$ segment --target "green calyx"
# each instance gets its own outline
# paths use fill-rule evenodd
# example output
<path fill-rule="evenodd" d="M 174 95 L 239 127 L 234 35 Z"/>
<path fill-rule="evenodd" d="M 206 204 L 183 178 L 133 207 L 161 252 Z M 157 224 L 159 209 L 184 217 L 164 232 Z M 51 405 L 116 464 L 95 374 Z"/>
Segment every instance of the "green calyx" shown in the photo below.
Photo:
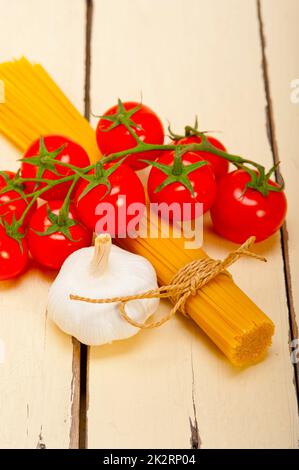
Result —
<path fill-rule="evenodd" d="M 20 228 L 21 226 L 20 222 L 17 220 L 13 214 L 11 223 L 9 223 L 4 219 L 0 216 L 0 223 L 4 228 L 6 232 L 7 236 L 8 236 L 18 242 L 21 252 L 23 252 L 23 246 L 21 240 L 25 237 L 25 233 L 20 232 Z"/>
<path fill-rule="evenodd" d="M 22 182 L 20 176 L 20 169 L 12 180 L 5 171 L 0 171 L 0 176 L 4 179 L 5 183 L 5 187 L 3 187 L 0 191 L 0 195 L 6 193 L 10 191 L 14 191 L 20 195 L 23 200 L 27 201 L 26 193 L 25 195 L 24 190 L 25 186 Z"/>
<path fill-rule="evenodd" d="M 141 104 L 129 110 L 126 110 L 121 100 L 118 98 L 118 104 L 116 113 L 112 115 L 107 115 L 99 116 L 100 118 L 111 122 L 111 125 L 106 129 L 101 129 L 101 132 L 108 132 L 118 126 L 123 124 L 128 128 L 140 129 L 140 126 L 134 122 L 131 118 L 135 113 L 141 109 Z"/>
<path fill-rule="evenodd" d="M 239 169 L 246 171 L 250 175 L 251 179 L 245 186 L 243 193 L 244 195 L 248 188 L 254 189 L 259 192 L 265 197 L 269 196 L 269 192 L 281 192 L 284 188 L 284 181 L 279 185 L 275 186 L 269 183 L 270 178 L 275 171 L 279 164 L 278 161 L 266 174 L 265 168 L 260 165 L 257 167 L 257 171 L 251 169 L 244 165 L 237 165 Z"/>
<path fill-rule="evenodd" d="M 170 125 L 168 127 L 169 136 L 172 140 L 176 141 L 184 138 L 194 136 L 201 137 L 209 131 L 199 131 L 198 128 L 198 118 L 196 115 L 194 126 L 185 125 L 184 130 L 184 134 L 180 135 L 173 132 Z"/>
<path fill-rule="evenodd" d="M 47 216 L 51 224 L 44 232 L 33 231 L 40 236 L 48 236 L 52 234 L 57 232 L 61 233 L 72 242 L 77 242 L 80 240 L 74 240 L 71 235 L 70 230 L 71 227 L 75 226 L 78 222 L 74 221 L 73 219 L 69 217 L 69 209 L 68 204 L 64 207 L 62 207 L 58 215 L 51 211 L 50 207 L 47 205 Z"/>
<path fill-rule="evenodd" d="M 43 174 L 46 169 L 50 171 L 59 176 L 59 174 L 56 168 L 55 164 L 59 163 L 55 159 L 62 151 L 65 147 L 65 144 L 64 144 L 52 152 L 48 151 L 45 145 L 44 138 L 40 136 L 39 151 L 38 155 L 31 157 L 26 157 L 19 160 L 21 161 L 33 165 L 37 166 L 38 170 L 36 176 L 36 180 L 42 178 Z"/>
<path fill-rule="evenodd" d="M 118 161 L 107 168 L 105 168 L 103 161 L 100 161 L 95 164 L 94 171 L 92 174 L 83 174 L 81 177 L 87 181 L 88 185 L 84 189 L 77 200 L 79 201 L 94 188 L 100 185 L 104 185 L 106 188 L 105 192 L 101 199 L 102 199 L 110 192 L 111 188 L 111 184 L 109 178 L 117 169 L 123 162 L 126 158 L 123 158 Z"/>
<path fill-rule="evenodd" d="M 177 146 L 174 151 L 174 161 L 172 165 L 168 165 L 160 163 L 155 161 L 141 160 L 163 172 L 166 176 L 165 180 L 155 189 L 155 193 L 159 192 L 167 186 L 174 183 L 179 183 L 183 185 L 191 194 L 194 198 L 194 189 L 192 185 L 188 175 L 199 168 L 208 164 L 208 162 L 203 160 L 188 165 L 184 165 L 182 158 L 183 154 L 187 152 L 181 146 Z"/>

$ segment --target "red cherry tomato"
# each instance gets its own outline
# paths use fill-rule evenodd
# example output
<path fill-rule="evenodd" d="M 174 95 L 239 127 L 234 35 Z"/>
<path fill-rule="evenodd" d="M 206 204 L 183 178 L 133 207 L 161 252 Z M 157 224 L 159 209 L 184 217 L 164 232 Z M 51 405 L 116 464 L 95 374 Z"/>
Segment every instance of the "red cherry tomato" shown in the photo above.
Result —
<path fill-rule="evenodd" d="M 9 171 L 5 171 L 5 173 L 9 179 L 8 181 L 3 175 L 0 175 L 0 217 L 10 223 L 12 222 L 14 216 L 16 220 L 20 219 L 20 218 L 27 207 L 31 199 L 26 197 L 22 187 L 14 189 L 13 186 L 10 189 L 10 184 L 16 175 L 14 172 Z M 36 208 L 36 203 L 34 203 L 28 212 L 26 216 L 24 222 L 26 226 L 32 214 Z M 9 187 L 9 190 L 2 192 L 4 189 Z"/>
<path fill-rule="evenodd" d="M 215 175 L 216 181 L 219 181 L 221 177 L 225 175 L 228 171 L 229 166 L 229 162 L 225 159 L 221 157 L 210 152 L 197 151 L 193 153 L 195 153 L 203 158 L 209 162 L 212 166 Z M 198 136 L 192 136 L 188 137 L 185 137 L 181 139 L 174 141 L 175 144 L 180 145 L 186 144 L 197 143 L 197 144 L 201 143 L 201 138 Z M 207 140 L 214 146 L 218 149 L 226 152 L 226 148 L 224 146 L 220 141 L 215 138 L 211 136 L 207 136 Z"/>
<path fill-rule="evenodd" d="M 99 149 L 103 155 L 107 155 L 135 147 L 137 142 L 124 125 L 120 124 L 110 130 L 108 130 L 113 123 L 105 118 L 101 118 L 98 123 L 96 131 L 96 137 Z M 139 109 L 129 118 L 139 127 L 133 127 L 134 131 L 143 142 L 162 145 L 164 141 L 164 132 L 162 124 L 157 115 L 148 107 L 142 104 Z M 136 154 L 131 154 L 126 158 L 125 163 L 130 166 L 133 170 L 140 170 L 148 165 L 140 161 L 141 159 L 154 160 L 160 155 L 161 151 L 149 151 Z M 135 102 L 124 102 L 123 105 L 127 112 L 140 105 Z M 119 108 L 119 104 L 109 109 L 103 116 L 112 116 L 116 114 Z"/>
<path fill-rule="evenodd" d="M 83 169 L 90 164 L 89 158 L 85 150 L 78 144 L 65 137 L 57 135 L 48 135 L 43 138 L 45 150 L 41 141 L 36 139 L 25 153 L 24 158 L 31 158 L 46 153 L 44 160 L 49 164 L 54 163 L 54 169 L 58 172 L 58 176 L 50 169 L 45 169 L 42 173 L 42 178 L 52 180 L 56 180 L 73 174 L 72 170 L 66 167 L 59 165 L 56 161 L 73 165 Z M 70 187 L 72 182 L 66 182 L 57 185 L 42 194 L 41 198 L 47 200 L 60 199 L 64 199 Z M 21 176 L 24 178 L 35 178 L 40 176 L 38 167 L 27 162 L 22 162 L 21 167 Z M 35 182 L 28 182 L 26 185 L 27 192 L 31 193 L 36 189 L 44 188 L 46 184 L 40 183 L 37 187 Z M 63 147 L 59 153 L 56 151 Z"/>
<path fill-rule="evenodd" d="M 63 231 L 62 228 L 56 227 L 58 229 L 47 235 L 41 235 L 37 232 L 45 232 L 53 226 L 53 222 L 49 219 L 48 209 L 55 217 L 59 214 L 63 201 L 51 201 L 39 207 L 33 215 L 30 221 L 29 228 L 27 236 L 29 249 L 33 258 L 43 266 L 55 270 L 59 269 L 65 260 L 70 254 L 79 249 L 91 245 L 92 239 L 92 232 L 76 220 L 76 214 L 75 209 L 71 204 L 68 216 L 71 221 L 76 223 L 69 227 L 70 240 Z"/>
<path fill-rule="evenodd" d="M 121 164 L 109 177 L 111 188 L 106 195 L 107 186 L 99 183 L 85 195 L 81 197 L 90 182 L 82 179 L 75 197 L 76 206 L 79 219 L 91 230 L 104 233 L 107 232 L 114 236 L 123 236 L 127 234 L 128 225 L 137 215 L 139 220 L 142 215 L 141 206 L 145 211 L 145 193 L 141 182 L 138 177 L 132 169 L 126 165 Z M 137 213 L 127 214 L 127 210 L 131 204 L 138 205 L 140 209 L 136 207 Z M 112 164 L 105 164 L 105 170 L 110 168 Z M 94 174 L 93 170 L 90 175 Z"/>
<path fill-rule="evenodd" d="M 228 174 L 222 178 L 218 186 L 216 200 L 211 210 L 211 215 L 214 228 L 221 236 L 236 243 L 242 243 L 252 235 L 256 236 L 256 241 L 262 241 L 274 234 L 281 226 L 285 218 L 287 207 L 287 203 L 284 191 L 278 192 L 269 191 L 267 196 L 265 196 L 255 189 L 251 188 L 245 189 L 246 184 L 251 181 L 251 177 L 246 171 L 239 169 Z M 279 186 L 274 182 L 269 179 L 268 183 L 273 186 Z"/>
<path fill-rule="evenodd" d="M 0 224 L 0 281 L 10 279 L 16 277 L 22 273 L 25 269 L 28 263 L 28 251 L 26 242 L 24 238 L 20 240 L 20 243 L 16 240 L 7 235 L 5 228 Z"/>
<path fill-rule="evenodd" d="M 194 191 L 194 196 L 181 182 L 174 182 L 169 184 L 158 192 L 154 191 L 166 180 L 167 176 L 163 171 L 155 167 L 151 169 L 148 180 L 148 192 L 151 203 L 166 203 L 170 205 L 175 202 L 179 204 L 181 213 L 176 216 L 170 211 L 169 216 L 175 220 L 183 220 L 194 219 L 211 208 L 216 196 L 216 186 L 215 177 L 211 166 L 208 162 L 207 164 L 189 173 L 188 177 L 192 186 Z M 186 166 L 205 160 L 193 152 L 188 152 L 183 155 L 182 160 L 183 165 Z M 174 161 L 174 151 L 167 151 L 158 159 L 157 163 L 171 166 Z M 190 213 L 188 213 L 182 204 L 190 203 Z M 203 203 L 202 208 L 195 206 L 195 203 Z"/>

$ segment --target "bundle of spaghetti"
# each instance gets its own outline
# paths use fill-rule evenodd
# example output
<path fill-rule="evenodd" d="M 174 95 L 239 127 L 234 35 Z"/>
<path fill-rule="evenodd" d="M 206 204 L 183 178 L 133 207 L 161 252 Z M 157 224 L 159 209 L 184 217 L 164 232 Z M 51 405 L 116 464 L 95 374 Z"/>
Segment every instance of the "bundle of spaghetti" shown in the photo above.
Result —
<path fill-rule="evenodd" d="M 5 102 L 0 105 L 0 131 L 22 151 L 26 150 L 30 143 L 41 135 L 52 134 L 61 134 L 73 139 L 82 145 L 88 153 L 92 162 L 96 161 L 99 157 L 94 131 L 90 125 L 71 103 L 43 68 L 38 64 L 33 65 L 24 58 L 17 61 L 0 64 L 0 80 L 3 80 L 5 88 Z M 189 298 L 186 307 L 187 313 L 205 332 L 234 365 L 243 366 L 254 363 L 262 359 L 271 343 L 271 338 L 274 332 L 274 324 L 237 286 L 228 274 L 220 274 L 201 289 L 196 295 Z M 124 248 L 146 257 L 155 266 L 160 284 L 168 284 L 178 270 L 194 259 L 208 257 L 202 249 L 185 249 L 183 236 L 170 236 L 165 238 L 163 224 L 157 221 L 159 237 L 155 238 L 129 238 L 116 240 L 118 244 Z M 154 223 L 152 214 L 147 224 Z"/>
<path fill-rule="evenodd" d="M 26 150 L 33 141 L 43 135 L 53 133 L 62 135 L 71 138 L 83 146 L 92 159 L 97 159 L 100 155 L 96 143 L 95 134 L 89 123 L 72 104 L 40 64 L 32 64 L 25 58 L 0 64 L 0 79 L 4 85 L 4 98 L 0 106 L 0 132 L 4 135 L 22 151 Z"/>
<path fill-rule="evenodd" d="M 271 343 L 271 339 L 274 333 L 274 324 L 248 297 L 234 282 L 232 277 L 226 273 L 221 273 L 202 287 L 196 296 L 190 296 L 187 301 L 186 308 L 189 317 L 193 319 L 234 365 L 245 366 L 258 362 L 264 357 Z M 206 252 L 200 248 L 186 249 L 182 231 L 174 227 L 170 228 L 152 211 L 148 210 L 147 216 L 143 227 L 139 227 L 142 233 L 150 233 L 150 226 L 155 227 L 151 232 L 158 236 L 154 238 L 122 238 L 117 241 L 121 247 L 145 257 L 152 263 L 156 270 L 160 285 L 168 285 L 176 273 L 187 264 L 196 259 L 208 258 Z"/>

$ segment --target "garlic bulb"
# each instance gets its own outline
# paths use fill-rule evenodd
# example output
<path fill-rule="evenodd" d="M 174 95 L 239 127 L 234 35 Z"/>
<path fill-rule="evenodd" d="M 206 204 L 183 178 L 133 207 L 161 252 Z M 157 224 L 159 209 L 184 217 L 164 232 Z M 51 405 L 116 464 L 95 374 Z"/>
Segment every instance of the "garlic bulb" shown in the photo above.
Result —
<path fill-rule="evenodd" d="M 156 273 L 151 264 L 144 258 L 126 251 L 112 244 L 110 236 L 105 234 L 97 237 L 95 241 L 95 247 L 91 247 L 80 249 L 69 256 L 64 263 L 49 292 L 48 305 L 48 313 L 55 323 L 65 332 L 75 337 L 84 344 L 91 345 L 100 345 L 135 335 L 140 329 L 131 325 L 120 316 L 117 303 L 94 304 L 70 299 L 70 294 L 93 298 L 105 298 L 132 295 L 157 287 Z M 131 300 L 126 306 L 126 314 L 136 321 L 142 323 L 156 311 L 160 299 Z"/>

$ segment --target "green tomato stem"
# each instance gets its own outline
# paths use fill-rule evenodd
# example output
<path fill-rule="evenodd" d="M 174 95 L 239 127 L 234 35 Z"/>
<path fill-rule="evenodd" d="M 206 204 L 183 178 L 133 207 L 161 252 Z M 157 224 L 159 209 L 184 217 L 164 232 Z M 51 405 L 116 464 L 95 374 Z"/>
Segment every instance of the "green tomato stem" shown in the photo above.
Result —
<path fill-rule="evenodd" d="M 103 161 L 98 161 L 94 166 L 94 174 L 96 179 L 100 179 L 104 174 Z"/>
<path fill-rule="evenodd" d="M 187 144 L 182 145 L 181 147 L 184 151 L 185 154 L 187 151 L 194 152 L 200 151 L 211 152 L 225 159 L 234 164 L 238 165 L 247 163 L 252 165 L 258 169 L 263 167 L 251 160 L 245 159 L 240 156 L 232 154 L 227 153 L 218 149 L 211 144 L 207 140 L 206 142 Z M 158 150 L 162 151 L 169 150 L 171 151 L 176 149 L 178 145 L 170 144 L 160 145 L 150 144 L 142 142 L 135 147 L 131 149 L 126 150 L 114 153 L 107 156 L 102 159 L 103 163 L 107 163 L 119 158 L 125 157 L 129 154 L 134 154 L 147 151 Z"/>
<path fill-rule="evenodd" d="M 65 222 L 68 217 L 70 204 L 71 196 L 75 186 L 80 178 L 80 175 L 75 175 L 75 176 L 66 196 L 64 200 L 64 202 L 61 208 L 60 209 L 58 217 L 58 225 L 64 225 Z"/>
<path fill-rule="evenodd" d="M 77 167 L 74 165 L 59 161 L 58 163 L 57 161 L 57 166 L 61 166 L 69 169 L 75 172 L 76 173 L 84 173 L 90 171 L 93 167 L 95 165 L 90 165 L 86 167 L 82 168 Z"/>
<path fill-rule="evenodd" d="M 175 150 L 174 159 L 172 173 L 173 175 L 178 176 L 182 174 L 183 170 L 182 156 L 180 151 L 177 149 Z"/>
<path fill-rule="evenodd" d="M 27 214 L 38 198 L 46 191 L 54 186 L 59 183 L 59 184 L 70 181 L 74 178 L 75 175 L 70 175 L 70 176 L 63 178 L 59 180 L 53 180 L 53 185 L 52 183 L 39 190 L 35 191 L 32 195 L 33 196 L 27 195 L 27 197 L 32 197 L 32 198 L 29 204 L 28 204 L 21 217 L 18 221 L 18 226 L 21 227 Z"/>
<path fill-rule="evenodd" d="M 215 154 L 235 164 L 242 164 L 246 163 L 254 166 L 259 169 L 263 167 L 255 162 L 245 159 L 240 156 L 227 153 L 218 149 L 211 144 L 203 133 L 198 133 L 196 129 L 190 126 L 186 126 L 186 130 L 190 132 L 197 132 L 200 136 L 202 140 L 200 143 L 185 144 L 180 146 L 184 154 L 188 151 L 211 151 Z M 150 144 L 141 141 L 130 125 L 125 120 L 122 120 L 122 124 L 130 133 L 133 136 L 137 143 L 136 147 L 109 155 L 109 156 L 104 158 L 105 162 L 109 162 L 117 158 L 123 157 L 129 154 L 135 154 L 141 152 L 155 150 L 176 150 L 178 146 L 173 144 L 160 145 Z"/>
<path fill-rule="evenodd" d="M 138 143 L 142 143 L 142 142 L 139 137 L 133 129 L 127 122 L 126 119 L 119 116 L 119 120 L 124 127 L 126 127 L 126 128 L 132 136 L 136 141 Z"/>
<path fill-rule="evenodd" d="M 130 149 L 118 152 L 111 154 L 106 157 L 103 158 L 103 163 L 108 163 L 116 159 L 120 158 L 125 157 L 129 154 L 134 154 L 145 151 L 158 150 L 175 150 L 176 145 L 159 145 L 143 143 L 141 143 L 137 145 L 137 146 Z"/>

